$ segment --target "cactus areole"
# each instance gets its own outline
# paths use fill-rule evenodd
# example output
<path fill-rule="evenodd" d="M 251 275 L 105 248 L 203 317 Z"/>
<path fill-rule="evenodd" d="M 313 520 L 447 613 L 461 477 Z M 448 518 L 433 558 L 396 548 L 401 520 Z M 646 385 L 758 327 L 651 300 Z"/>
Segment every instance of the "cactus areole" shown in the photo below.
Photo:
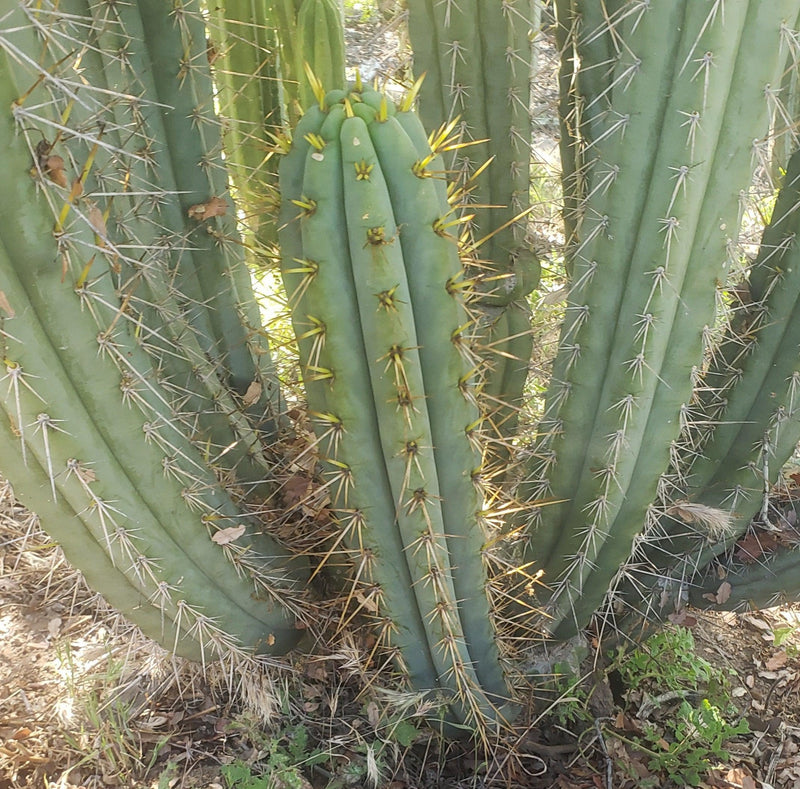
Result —
<path fill-rule="evenodd" d="M 310 413 L 316 425 L 319 453 L 352 562 L 374 603 L 370 608 L 385 644 L 392 649 L 410 687 L 434 692 L 449 703 L 450 722 L 470 728 L 477 720 L 502 720 L 508 693 L 494 638 L 482 549 L 487 540 L 482 519 L 483 498 L 478 481 L 482 458 L 475 434 L 480 420 L 470 377 L 475 365 L 466 335 L 471 323 L 459 293 L 465 285 L 455 239 L 446 231 L 450 209 L 445 196 L 443 170 L 407 100 L 396 106 L 388 97 L 358 85 L 349 91 L 332 91 L 303 117 L 279 169 L 282 197 L 281 238 L 283 275 L 292 307 Z"/>

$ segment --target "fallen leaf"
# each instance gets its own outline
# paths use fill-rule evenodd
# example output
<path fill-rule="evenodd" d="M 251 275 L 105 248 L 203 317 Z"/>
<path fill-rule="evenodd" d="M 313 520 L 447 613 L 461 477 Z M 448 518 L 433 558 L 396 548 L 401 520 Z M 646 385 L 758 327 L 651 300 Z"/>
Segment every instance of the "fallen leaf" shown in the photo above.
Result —
<path fill-rule="evenodd" d="M 377 596 L 372 594 L 366 595 L 360 590 L 355 591 L 355 597 L 361 609 L 374 614 L 379 611 L 379 606 Z"/>
<path fill-rule="evenodd" d="M 734 786 L 740 787 L 743 789 L 756 789 L 756 784 L 753 778 L 740 767 L 736 767 L 729 770 L 725 775 L 725 780 Z"/>
<path fill-rule="evenodd" d="M 263 388 L 261 383 L 257 381 L 252 381 L 247 390 L 242 398 L 243 406 L 248 407 L 256 403 L 260 399 Z"/>
<path fill-rule="evenodd" d="M 380 720 L 380 711 L 378 706 L 376 702 L 372 701 L 367 704 L 366 711 L 367 717 L 371 725 L 375 728 L 378 724 Z"/>
<path fill-rule="evenodd" d="M 789 657 L 785 651 L 779 651 L 770 658 L 765 661 L 765 668 L 770 671 L 775 671 L 786 666 Z"/>
<path fill-rule="evenodd" d="M 311 479 L 301 474 L 294 474 L 286 480 L 283 486 L 283 496 L 285 505 L 290 508 L 296 505 L 305 499 L 308 495 Z"/>
<path fill-rule="evenodd" d="M 305 671 L 306 676 L 312 679 L 322 682 L 326 681 L 328 677 L 328 672 L 324 663 L 320 661 L 311 663 L 306 666 Z"/>
<path fill-rule="evenodd" d="M 61 628 L 62 622 L 61 617 L 55 617 L 50 619 L 48 623 L 48 633 L 51 638 L 57 637 Z"/>
<path fill-rule="evenodd" d="M 755 532 L 746 535 L 736 543 L 735 557 L 743 563 L 748 564 L 755 563 L 762 555 L 774 552 L 778 546 L 779 540 L 777 534 L 770 532 Z"/>
<path fill-rule="evenodd" d="M 668 619 L 673 625 L 691 628 L 697 625 L 697 618 L 693 616 L 685 608 L 680 611 L 669 615 Z"/>
<path fill-rule="evenodd" d="M 246 532 L 246 526 L 242 524 L 243 525 L 229 527 L 218 531 L 212 535 L 212 541 L 219 545 L 226 545 L 241 537 Z"/>
<path fill-rule="evenodd" d="M 227 213 L 228 205 L 224 199 L 217 197 L 213 197 L 203 203 L 197 204 L 190 207 L 187 212 L 189 218 L 199 221 L 203 221 L 214 217 L 223 216 Z"/>
<path fill-rule="evenodd" d="M 717 604 L 723 604 L 728 601 L 732 590 L 732 587 L 730 583 L 726 581 L 721 584 L 717 591 Z"/>
<path fill-rule="evenodd" d="M 729 599 L 732 589 L 730 582 L 724 581 L 719 587 L 716 593 L 707 593 L 703 595 L 703 598 L 717 604 L 724 604 Z"/>
<path fill-rule="evenodd" d="M 161 727 L 168 722 L 168 717 L 161 715 L 155 715 L 145 720 L 140 722 L 140 726 L 144 729 L 150 730 Z"/>
<path fill-rule="evenodd" d="M 743 614 L 740 618 L 757 629 L 765 631 L 772 631 L 772 626 L 764 620 L 748 614 Z"/>

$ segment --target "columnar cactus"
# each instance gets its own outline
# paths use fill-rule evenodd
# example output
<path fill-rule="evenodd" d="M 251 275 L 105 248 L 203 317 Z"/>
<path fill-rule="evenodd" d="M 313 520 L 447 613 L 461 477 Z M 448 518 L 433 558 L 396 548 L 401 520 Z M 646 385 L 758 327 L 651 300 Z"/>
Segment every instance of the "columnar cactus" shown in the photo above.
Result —
<path fill-rule="evenodd" d="M 526 558 L 543 571 L 548 628 L 557 638 L 569 637 L 588 623 L 643 530 L 653 502 L 670 482 L 664 475 L 690 399 L 714 316 L 716 282 L 725 280 L 729 244 L 738 230 L 739 194 L 751 179 L 752 153 L 741 140 L 758 140 L 768 132 L 768 87 L 779 83 L 786 47 L 764 45 L 766 41 L 781 42 L 784 19 L 796 17 L 796 4 L 745 2 L 724 6 L 715 2 L 632 2 L 621 3 L 592 23 L 592 3 L 578 4 L 558 25 L 579 35 L 575 45 L 581 69 L 574 80 L 562 79 L 576 95 L 570 104 L 582 110 L 572 120 L 583 187 L 571 262 L 572 282 L 539 443 L 521 494 L 525 500 L 552 502 L 535 511 Z"/>
<path fill-rule="evenodd" d="M 268 0 L 271 6 L 270 20 L 275 24 L 280 45 L 281 59 L 281 74 L 288 120 L 291 125 L 295 124 L 306 109 L 315 103 L 313 82 L 318 81 L 332 89 L 342 89 L 345 82 L 345 60 L 342 6 L 339 0 Z"/>
<path fill-rule="evenodd" d="M 473 300 L 473 307 L 481 316 L 485 364 L 483 393 L 494 434 L 496 462 L 501 466 L 509 460 L 505 441 L 514 435 L 531 353 L 530 312 L 525 297 L 538 285 L 539 265 L 524 237 L 530 203 L 531 136 L 530 91 L 532 64 L 532 40 L 538 29 L 538 2 L 530 0 L 497 1 L 471 0 L 455 3 L 432 3 L 425 0 L 409 0 L 409 30 L 415 73 L 424 77 L 420 91 L 419 113 L 425 126 L 433 130 L 456 120 L 462 145 L 445 158 L 447 173 L 464 193 L 464 213 L 471 216 L 473 248 L 466 251 L 476 259 L 469 275 L 477 277 L 481 297 Z"/>
<path fill-rule="evenodd" d="M 800 297 L 800 251 L 797 246 L 800 194 L 800 154 L 794 153 L 788 165 L 783 186 L 746 283 L 738 292 L 742 300 L 719 347 L 714 353 L 692 409 L 701 429 L 689 432 L 684 456 L 692 459 L 679 478 L 682 501 L 642 545 L 629 570 L 629 578 L 616 595 L 617 605 L 666 615 L 685 599 L 704 606 L 710 604 L 732 607 L 747 602 L 760 606 L 797 593 L 796 553 L 783 546 L 747 566 L 747 556 L 742 563 L 733 548 L 763 506 L 770 489 L 800 440 L 798 401 L 800 378 L 798 313 Z M 699 506 L 730 513 L 730 522 L 710 540 L 707 529 L 678 514 Z M 642 587 L 654 586 L 654 599 L 640 597 Z M 717 589 L 727 583 L 725 595 L 717 596 Z"/>
<path fill-rule="evenodd" d="M 276 227 L 272 219 L 277 203 L 277 167 L 271 155 L 271 140 L 283 126 L 277 34 L 270 25 L 269 0 L 226 0 L 214 8 L 209 21 L 209 55 L 216 84 L 219 111 L 224 120 L 223 139 L 228 173 L 236 192 L 236 197 L 245 212 L 246 241 L 256 263 L 263 264 L 263 257 L 276 244 Z"/>
<path fill-rule="evenodd" d="M 0 336 L 4 366 L 0 442 L 3 472 L 96 589 L 164 645 L 194 659 L 247 660 L 293 648 L 309 618 L 306 561 L 263 531 L 272 505 L 280 400 L 227 189 L 226 159 L 239 193 L 267 159 L 261 128 L 275 99 L 262 60 L 237 56 L 272 52 L 259 24 L 237 36 L 251 5 L 229 0 L 213 50 L 198 0 L 113 2 L 17 0 L 6 14 L 0 36 L 0 136 L 5 154 L 0 205 Z M 784 109 L 773 85 L 787 84 L 784 64 L 797 59 L 796 0 L 622 0 L 602 3 L 556 0 L 557 28 L 564 55 L 561 74 L 570 293 L 546 411 L 518 498 L 534 512 L 520 529 L 527 541 L 519 567 L 537 572 L 538 626 L 563 640 L 579 631 L 601 605 L 612 616 L 641 612 L 671 592 L 721 604 L 797 591 L 797 553 L 780 549 L 765 562 L 769 578 L 735 565 L 728 553 L 798 436 L 797 215 L 800 158 L 794 157 L 740 310 L 715 350 L 715 297 L 739 223 L 739 200 L 769 127 Z M 409 3 L 417 66 L 429 57 L 422 106 L 435 130 L 431 143 L 412 110 L 414 91 L 398 103 L 360 84 L 323 93 L 314 74 L 337 86 L 344 72 L 340 42 L 317 25 L 341 29 L 334 0 L 271 0 L 268 12 L 286 20 L 283 65 L 307 91 L 288 103 L 300 122 L 279 144 L 281 271 L 293 317 L 321 481 L 330 493 L 335 527 L 326 555 L 343 554 L 361 613 L 372 622 L 406 684 L 439 705 L 444 731 L 481 732 L 509 721 L 515 710 L 496 624 L 485 478 L 502 455 L 484 440 L 507 439 L 529 354 L 525 297 L 537 276 L 517 219 L 527 208 L 529 36 L 535 26 L 528 1 Z M 732 511 L 727 531 L 699 533 L 679 508 Z M 462 180 L 448 189 L 443 155 L 455 153 Z M 470 147 L 457 147 L 446 122 L 459 114 Z M 461 230 L 468 193 L 477 205 L 471 232 Z M 226 154 L 214 102 L 230 115 Z M 720 573 L 727 573 L 727 593 L 716 591 Z M 248 94 L 252 108 L 228 99 Z"/>
<path fill-rule="evenodd" d="M 429 148 L 408 97 L 397 108 L 388 97 L 357 85 L 351 92 L 333 91 L 305 114 L 280 165 L 282 266 L 299 344 L 310 412 L 316 426 L 318 450 L 357 581 L 364 584 L 383 642 L 397 652 L 397 662 L 413 688 L 442 692 L 453 723 L 468 726 L 507 715 L 503 705 L 507 690 L 493 633 L 482 550 L 487 538 L 482 521 L 481 454 L 477 440 L 480 422 L 471 379 L 475 364 L 469 341 L 470 321 L 459 296 L 463 278 L 456 241 L 447 231 L 451 209 L 444 198 L 440 159 Z"/>
<path fill-rule="evenodd" d="M 274 436 L 275 405 L 265 345 L 228 203 L 207 60 L 205 29 L 198 4 L 147 0 L 119 5 L 69 0 L 57 3 L 12 3 L 1 34 L 0 131 L 4 154 L 0 272 L 3 360 L 2 471 L 93 586 L 156 639 L 180 654 L 206 659 L 285 651 L 298 642 L 305 565 L 267 535 L 249 509 L 258 510 L 269 493 L 272 462 L 262 444 Z"/>

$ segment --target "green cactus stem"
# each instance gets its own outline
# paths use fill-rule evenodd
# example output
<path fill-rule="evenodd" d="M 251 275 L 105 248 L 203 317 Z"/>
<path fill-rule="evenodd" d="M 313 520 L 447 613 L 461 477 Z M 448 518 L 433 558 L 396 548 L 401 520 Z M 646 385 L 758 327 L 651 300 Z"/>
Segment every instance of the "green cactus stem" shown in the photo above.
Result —
<path fill-rule="evenodd" d="M 758 516 L 784 464 L 793 455 L 800 437 L 797 402 L 800 395 L 800 364 L 796 353 L 800 338 L 797 316 L 800 310 L 800 252 L 797 246 L 800 194 L 800 153 L 793 154 L 769 224 L 765 230 L 757 258 L 751 266 L 746 302 L 736 313 L 703 378 L 702 396 L 693 406 L 696 419 L 711 425 L 691 447 L 694 461 L 682 475 L 681 500 L 640 547 L 639 556 L 615 595 L 618 607 L 649 608 L 652 617 L 664 616 L 689 599 L 696 605 L 732 608 L 747 603 L 758 605 L 796 592 L 793 551 L 781 548 L 749 566 L 737 559 L 736 542 L 746 533 L 754 517 Z M 729 521 L 712 533 L 703 519 L 690 517 L 702 507 L 729 514 Z M 730 585 L 729 594 L 717 600 L 716 591 L 723 582 Z M 653 598 L 647 597 L 643 606 L 639 589 L 655 588 Z M 689 513 L 683 519 L 674 513 Z"/>
<path fill-rule="evenodd" d="M 526 297 L 538 284 L 539 266 L 525 239 L 530 197 L 531 130 L 530 91 L 532 60 L 532 39 L 539 27 L 539 4 L 530 0 L 489 3 L 477 0 L 455 3 L 439 3 L 428 0 L 409 0 L 409 37 L 412 44 L 415 74 L 424 77 L 419 95 L 419 112 L 425 126 L 431 130 L 455 120 L 464 146 L 447 155 L 444 167 L 463 191 L 463 214 L 471 216 L 472 243 L 466 245 L 465 254 L 473 259 L 467 273 L 476 280 L 472 303 L 483 342 L 486 423 L 495 438 L 490 448 L 497 470 L 505 467 L 510 456 L 508 442 L 514 434 L 531 352 L 530 314 Z"/>
<path fill-rule="evenodd" d="M 312 416 L 316 420 L 318 449 L 355 574 L 377 606 L 376 625 L 386 645 L 393 648 L 410 687 L 443 695 L 451 722 L 468 730 L 503 720 L 508 714 L 506 685 L 493 632 L 482 553 L 488 538 L 481 519 L 483 503 L 477 483 L 482 457 L 476 441 L 480 419 L 470 378 L 475 364 L 466 335 L 470 320 L 458 296 L 462 274 L 456 242 L 447 232 L 448 206 L 436 181 L 418 147 L 424 136 L 406 101 L 398 109 L 389 98 L 357 85 L 348 95 L 336 90 L 302 119 L 281 166 L 283 268 Z"/>
<path fill-rule="evenodd" d="M 218 215 L 198 223 L 186 216 L 191 206 L 222 195 L 218 124 L 213 115 L 202 18 L 196 3 L 166 5 L 152 0 L 121 6 L 68 1 L 57 5 L 14 3 L 0 37 L 4 79 L 0 85 L 0 132 L 5 156 L 0 205 L 6 219 L 0 233 L 1 338 L 4 362 L 0 469 L 93 586 L 166 648 L 195 659 L 247 660 L 256 653 L 279 654 L 294 646 L 303 632 L 305 566 L 262 530 L 243 504 L 244 490 L 226 490 L 218 481 L 248 469 L 264 480 L 269 463 L 261 454 L 259 429 L 249 419 L 239 390 L 259 378 L 248 344 L 262 341 L 214 314 L 225 306 L 237 320 L 254 308 L 239 305 L 246 272 L 232 224 Z"/>
<path fill-rule="evenodd" d="M 245 214 L 245 237 L 253 264 L 265 266 L 264 256 L 271 254 L 277 239 L 277 227 L 273 217 L 277 210 L 277 167 L 270 142 L 282 129 L 281 92 L 276 31 L 270 25 L 269 0 L 225 0 L 212 14 L 210 21 L 210 54 L 218 97 L 220 115 L 224 118 L 223 141 L 228 172 L 239 204 Z"/>
<path fill-rule="evenodd" d="M 780 47 L 783 19 L 793 11 L 791 4 L 740 3 L 729 13 L 704 3 L 622 3 L 599 27 L 582 31 L 583 42 L 614 47 L 614 41 L 623 42 L 603 83 L 578 99 L 586 106 L 602 103 L 606 109 L 581 126 L 586 181 L 572 263 L 573 278 L 539 444 L 521 495 L 526 501 L 552 500 L 534 514 L 526 557 L 545 573 L 548 628 L 558 638 L 568 638 L 587 624 L 642 531 L 681 427 L 681 415 L 690 400 L 697 366 L 701 363 L 707 326 L 713 325 L 716 281 L 725 279 L 728 241 L 738 230 L 738 195 L 751 179 L 751 157 L 740 141 L 762 137 L 769 126 L 763 91 L 778 80 L 785 56 Z M 769 53 L 755 62 L 751 52 Z"/>
<path fill-rule="evenodd" d="M 271 17 L 275 23 L 280 46 L 281 58 L 280 67 L 285 98 L 286 114 L 290 126 L 296 125 L 303 113 L 318 101 L 309 73 L 313 75 L 314 82 L 323 85 L 328 89 L 343 89 L 345 85 L 345 66 L 344 27 L 341 4 L 336 0 L 269 0 L 272 10 Z"/>

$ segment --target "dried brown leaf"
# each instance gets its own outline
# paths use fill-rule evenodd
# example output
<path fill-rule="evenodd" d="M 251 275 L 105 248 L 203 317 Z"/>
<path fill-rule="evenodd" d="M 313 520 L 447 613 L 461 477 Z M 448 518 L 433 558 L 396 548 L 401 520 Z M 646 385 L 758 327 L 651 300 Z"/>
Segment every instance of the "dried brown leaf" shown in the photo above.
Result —
<path fill-rule="evenodd" d="M 786 651 L 781 650 L 765 661 L 765 668 L 770 671 L 775 671 L 787 665 L 788 657 Z"/>
<path fill-rule="evenodd" d="M 42 168 L 46 176 L 53 182 L 65 189 L 68 187 L 68 179 L 65 170 L 65 163 L 63 157 L 56 155 L 51 155 L 46 157 L 42 163 Z"/>
<path fill-rule="evenodd" d="M 241 537 L 246 532 L 246 526 L 242 524 L 243 525 L 234 526 L 219 530 L 214 534 L 212 536 L 212 541 L 219 545 L 226 545 Z"/>
<path fill-rule="evenodd" d="M 251 382 L 242 398 L 243 406 L 248 407 L 256 403 L 260 399 L 263 388 L 262 384 L 257 381 Z"/>
<path fill-rule="evenodd" d="M 189 218 L 198 221 L 203 221 L 215 217 L 223 216 L 227 213 L 228 207 L 227 203 L 224 199 L 217 197 L 213 197 L 203 203 L 197 204 L 190 207 L 187 212 Z"/>
<path fill-rule="evenodd" d="M 301 474 L 294 474 L 285 481 L 283 488 L 283 494 L 284 502 L 287 507 L 291 507 L 297 505 L 307 497 L 311 483 L 309 478 Z"/>
<path fill-rule="evenodd" d="M 729 599 L 732 589 L 730 582 L 724 581 L 719 587 L 716 593 L 707 593 L 703 595 L 703 598 L 717 604 L 724 604 Z"/>
<path fill-rule="evenodd" d="M 685 608 L 668 616 L 668 620 L 674 625 L 689 628 L 694 627 L 698 622 L 697 618 L 693 616 Z"/>

